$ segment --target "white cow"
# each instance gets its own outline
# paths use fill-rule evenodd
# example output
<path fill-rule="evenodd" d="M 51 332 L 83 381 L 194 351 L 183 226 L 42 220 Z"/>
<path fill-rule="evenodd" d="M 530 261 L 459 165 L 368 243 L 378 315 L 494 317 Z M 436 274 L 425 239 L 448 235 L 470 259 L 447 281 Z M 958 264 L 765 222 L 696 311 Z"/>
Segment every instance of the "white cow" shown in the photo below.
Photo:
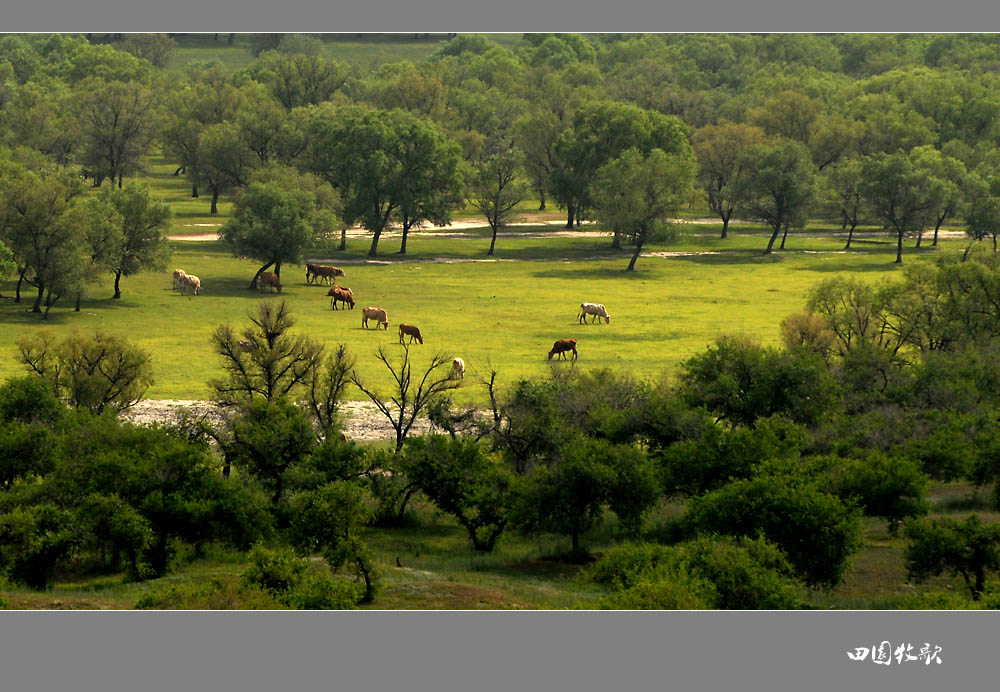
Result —
<path fill-rule="evenodd" d="M 173 272 L 173 289 L 176 290 L 181 287 L 181 281 L 182 277 L 186 276 L 185 270 L 179 269 L 175 269 Z"/>
<path fill-rule="evenodd" d="M 610 323 L 610 316 L 603 304 L 591 303 L 582 303 L 580 307 L 581 311 L 578 316 L 578 320 L 580 323 L 584 323 L 587 315 L 593 316 L 592 323 L 595 319 L 599 321 L 603 317 L 606 321 L 606 323 Z"/>
<path fill-rule="evenodd" d="M 181 280 L 180 286 L 182 293 L 187 294 L 192 293 L 197 296 L 201 290 L 201 283 L 198 276 L 187 274 L 180 278 Z"/>
<path fill-rule="evenodd" d="M 463 359 L 459 357 L 453 359 L 451 375 L 451 379 L 464 379 L 465 369 L 465 363 Z"/>

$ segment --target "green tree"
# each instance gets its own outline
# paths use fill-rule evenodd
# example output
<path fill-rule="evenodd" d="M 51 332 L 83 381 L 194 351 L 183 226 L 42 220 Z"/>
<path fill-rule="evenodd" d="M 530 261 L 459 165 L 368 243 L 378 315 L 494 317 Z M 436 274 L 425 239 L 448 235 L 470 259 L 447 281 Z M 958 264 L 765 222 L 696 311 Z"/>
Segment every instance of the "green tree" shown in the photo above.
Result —
<path fill-rule="evenodd" d="M 745 151 L 741 166 L 744 173 L 737 180 L 733 194 L 739 201 L 738 212 L 750 218 L 765 222 L 773 229 L 764 254 L 770 254 L 778 234 L 784 231 L 779 249 L 783 249 L 789 228 L 804 228 L 814 198 L 816 174 L 811 158 L 803 145 L 794 141 L 787 140 L 773 145 L 756 145 Z"/>
<path fill-rule="evenodd" d="M 83 193 L 83 182 L 75 172 L 51 162 L 40 155 L 26 153 L 6 162 L 0 161 L 3 182 L 1 222 L 5 242 L 13 253 L 19 277 L 16 292 L 16 300 L 20 300 L 20 287 L 25 282 L 37 288 L 37 295 L 31 311 L 41 313 L 44 300 L 44 317 L 60 297 L 80 288 L 84 266 L 84 229 L 76 220 L 73 211 L 77 200 Z"/>
<path fill-rule="evenodd" d="M 139 34 L 131 33 L 126 35 L 118 45 L 119 48 L 139 58 L 147 60 L 158 68 L 166 68 L 177 46 L 177 41 L 165 34 Z"/>
<path fill-rule="evenodd" d="M 997 238 L 1000 233 L 1000 177 L 987 174 L 983 176 L 975 171 L 966 178 L 965 186 L 966 210 L 965 208 L 966 233 L 972 238 L 980 242 L 987 237 L 992 238 L 994 252 L 997 252 Z"/>
<path fill-rule="evenodd" d="M 251 258 L 264 263 L 257 271 L 249 285 L 250 290 L 256 289 L 259 275 L 273 265 L 275 274 L 280 276 L 281 266 L 285 262 L 300 263 L 303 250 L 324 244 L 337 224 L 336 211 L 337 203 L 336 194 L 328 184 L 307 173 L 300 173 L 290 168 L 273 165 L 257 172 L 251 179 L 248 186 L 237 195 L 233 217 L 220 231 L 220 238 L 230 246 L 235 257 Z"/>
<path fill-rule="evenodd" d="M 248 185 L 259 160 L 255 153 L 244 142 L 235 123 L 227 121 L 206 126 L 200 133 L 196 145 L 198 167 L 194 173 L 198 176 L 196 184 L 202 184 L 209 188 L 212 194 L 210 213 L 214 215 L 218 213 L 218 202 L 220 195 Z"/>
<path fill-rule="evenodd" d="M 852 458 L 833 462 L 832 481 L 838 495 L 846 501 L 854 501 L 863 511 L 866 516 L 882 517 L 887 520 L 890 534 L 894 536 L 905 519 L 920 517 L 930 510 L 925 496 L 929 478 L 920 470 L 920 464 L 910 458 L 889 456 L 880 452 L 872 452 L 865 458 Z"/>
<path fill-rule="evenodd" d="M 165 233 L 170 228 L 171 214 L 168 204 L 151 199 L 147 185 L 131 184 L 119 189 L 105 188 L 96 199 L 97 203 L 92 208 L 95 213 L 105 215 L 109 224 L 114 228 L 114 233 L 107 246 L 101 252 L 102 260 L 114 275 L 114 299 L 121 299 L 120 281 L 123 276 L 127 277 L 146 269 L 162 270 L 171 252 Z"/>
<path fill-rule="evenodd" d="M 923 146 L 912 149 L 911 156 L 916 167 L 922 168 L 931 176 L 940 180 L 936 198 L 937 205 L 931 212 L 931 221 L 934 225 L 933 246 L 937 246 L 940 227 L 946 219 L 952 217 L 962 206 L 962 196 L 963 184 L 967 175 L 965 164 L 960 160 L 944 154 L 932 146 Z M 923 229 L 918 233 L 916 247 L 922 246 Z"/>
<path fill-rule="evenodd" d="M 139 402 L 153 382 L 150 354 L 123 337 L 97 330 L 92 336 L 73 334 L 57 344 L 39 337 L 25 338 L 18 343 L 20 359 L 30 372 L 40 377 L 72 407 L 86 409 L 98 414 L 106 410 L 121 412 Z"/>
<path fill-rule="evenodd" d="M 906 525 L 906 536 L 912 540 L 904 553 L 908 576 L 918 581 L 925 581 L 928 577 L 946 572 L 962 577 L 973 599 L 978 601 L 986 587 L 986 572 L 1000 570 L 1000 526 L 993 524 L 984 524 L 977 515 L 971 515 L 964 521 L 947 518 L 921 521 Z"/>
<path fill-rule="evenodd" d="M 370 511 L 366 504 L 365 490 L 347 480 L 328 484 L 314 491 L 297 494 L 291 501 L 291 535 L 293 543 L 303 551 L 320 551 L 331 568 L 336 571 L 347 565 L 364 584 L 364 590 L 359 602 L 366 603 L 373 601 L 378 589 L 381 576 L 375 564 L 370 550 L 361 536 L 361 529 L 370 517 Z"/>
<path fill-rule="evenodd" d="M 499 148 L 478 164 L 469 185 L 469 203 L 472 208 L 486 216 L 492 231 L 492 237 L 488 255 L 493 255 L 498 231 L 502 230 L 519 218 L 515 208 L 526 197 L 527 191 L 517 178 L 521 167 L 521 157 L 514 150 Z"/>
<path fill-rule="evenodd" d="M 853 239 L 853 234 L 865 212 L 863 195 L 864 191 L 863 164 L 860 159 L 847 159 L 827 168 L 821 180 L 823 195 L 836 211 L 842 222 L 842 228 L 848 228 L 848 239 L 843 249 L 850 249 Z"/>
<path fill-rule="evenodd" d="M 834 586 L 842 580 L 851 557 L 862 545 L 859 510 L 843 503 L 839 498 L 824 491 L 816 481 L 801 474 L 796 476 L 767 474 L 735 481 L 693 500 L 684 519 L 685 524 L 696 533 L 754 537 L 761 535 L 782 550 L 800 578 L 812 586 Z"/>
<path fill-rule="evenodd" d="M 733 196 L 735 185 L 745 161 L 744 150 L 751 146 L 764 142 L 764 133 L 758 128 L 749 125 L 724 122 L 719 124 L 709 124 L 695 131 L 692 136 L 692 143 L 698 162 L 698 182 L 705 191 L 709 209 L 721 218 L 723 225 L 721 237 L 726 238 L 729 223 L 736 205 L 736 200 Z"/>
<path fill-rule="evenodd" d="M 149 150 L 157 122 L 156 99 L 153 91 L 139 83 L 113 81 L 86 84 L 80 87 L 83 91 L 82 115 L 84 148 L 84 162 L 90 168 L 95 179 L 95 186 L 99 186 L 104 178 L 117 179 L 118 187 L 122 188 L 124 176 L 140 170 L 143 158 Z"/>
<path fill-rule="evenodd" d="M 606 164 L 598 171 L 590 194 L 599 220 L 614 231 L 616 236 L 626 238 L 636 247 L 626 270 L 633 272 L 644 243 L 669 236 L 669 229 L 674 228 L 670 219 L 692 197 L 695 169 L 694 157 L 688 148 L 678 153 L 668 154 L 659 149 L 654 149 L 645 156 L 636 149 L 630 149 Z"/>
<path fill-rule="evenodd" d="M 227 462 L 247 471 L 272 489 L 271 501 L 275 505 L 280 503 L 285 485 L 285 474 L 292 467 L 300 463 L 315 449 L 317 442 L 313 427 L 307 413 L 294 404 L 283 398 L 271 399 L 254 399 L 243 405 L 241 412 L 229 421 L 223 448 Z"/>
<path fill-rule="evenodd" d="M 344 87 L 352 76 L 352 70 L 345 64 L 320 54 L 290 53 L 270 51 L 262 53 L 249 72 L 253 79 L 267 87 L 273 96 L 287 110 L 301 106 L 318 104 L 330 100 L 333 95 Z"/>
<path fill-rule="evenodd" d="M 584 211 L 593 207 L 591 194 L 595 177 L 600 168 L 629 149 L 634 148 L 644 155 L 657 147 L 669 155 L 682 155 L 690 149 L 686 126 L 676 118 L 640 108 L 630 104 L 607 101 L 582 103 L 573 113 L 570 128 L 562 132 L 554 146 L 554 152 L 559 162 L 551 177 L 551 189 L 556 200 L 567 209 L 567 228 L 571 228 Z M 620 241 L 616 234 L 613 245 L 618 248 Z"/>
<path fill-rule="evenodd" d="M 209 384 L 222 402 L 249 402 L 256 399 L 271 401 L 284 396 L 292 396 L 298 389 L 308 386 L 311 393 L 323 392 L 322 384 L 315 384 L 314 379 L 322 362 L 323 347 L 305 335 L 294 335 L 289 331 L 295 323 L 286 302 L 262 302 L 249 316 L 251 323 L 238 335 L 230 325 L 221 325 L 213 332 L 212 342 L 223 363 L 226 379 L 213 379 Z"/>
<path fill-rule="evenodd" d="M 407 441 L 399 465 L 409 479 L 442 510 L 453 515 L 468 533 L 475 551 L 491 552 L 506 526 L 514 499 L 515 476 L 505 463 L 492 457 L 474 440 L 436 435 L 430 437 L 412 438 Z"/>
<path fill-rule="evenodd" d="M 864 189 L 866 200 L 871 206 L 877 218 L 885 224 L 897 240 L 896 264 L 902 264 L 902 244 L 904 238 L 918 233 L 933 222 L 935 211 L 945 195 L 944 183 L 925 168 L 916 165 L 910 155 L 901 151 L 888 155 L 879 155 L 866 161 L 863 167 Z"/>

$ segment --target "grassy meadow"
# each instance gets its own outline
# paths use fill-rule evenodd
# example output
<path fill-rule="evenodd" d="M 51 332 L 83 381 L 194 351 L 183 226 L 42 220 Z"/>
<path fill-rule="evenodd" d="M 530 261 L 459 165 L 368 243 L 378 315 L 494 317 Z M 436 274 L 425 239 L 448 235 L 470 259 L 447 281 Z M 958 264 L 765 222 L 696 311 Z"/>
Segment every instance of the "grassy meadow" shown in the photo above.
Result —
<path fill-rule="evenodd" d="M 372 354 L 381 345 L 399 349 L 396 327 L 402 321 L 421 327 L 426 344 L 413 346 L 419 362 L 437 351 L 464 358 L 471 375 L 495 367 L 502 383 L 547 373 L 546 353 L 557 338 L 577 338 L 580 368 L 626 368 L 647 377 L 660 377 L 723 334 L 744 334 L 768 344 L 778 343 L 780 319 L 801 308 L 815 282 L 839 274 L 877 280 L 895 275 L 894 247 L 885 236 L 865 237 L 848 253 L 832 227 L 811 226 L 807 231 L 788 235 L 787 250 L 763 256 L 768 231 L 762 226 L 733 226 L 727 239 L 719 239 L 720 224 L 685 223 L 680 238 L 669 244 L 648 246 L 634 273 L 624 272 L 631 249 L 611 250 L 610 236 L 595 229 L 567 236 L 556 223 L 518 227 L 498 239 L 494 257 L 488 258 L 489 228 L 475 228 L 458 232 L 436 229 L 410 235 L 407 256 L 400 256 L 398 234 L 384 234 L 376 261 L 367 257 L 371 236 L 350 237 L 346 251 L 314 250 L 309 256 L 343 267 L 347 275 L 338 282 L 351 288 L 359 304 L 354 311 L 331 311 L 324 286 L 306 285 L 304 266 L 284 265 L 282 298 L 289 303 L 300 330 L 331 346 L 343 342 L 357 358 L 359 371 L 369 382 L 388 384 L 388 375 Z M 206 381 L 222 372 L 209 337 L 218 324 L 246 325 L 248 313 L 261 301 L 277 297 L 246 289 L 259 264 L 232 257 L 227 245 L 217 241 L 175 241 L 169 268 L 123 278 L 121 300 L 111 300 L 112 280 L 93 286 L 76 313 L 71 299 L 63 298 L 44 320 L 29 311 L 34 295 L 23 291 L 20 304 L 13 301 L 14 281 L 6 281 L 0 289 L 0 378 L 20 373 L 16 343 L 32 333 L 56 340 L 72 330 L 105 330 L 124 334 L 152 354 L 155 380 L 149 398 L 199 399 L 209 396 Z M 166 201 L 174 211 L 172 235 L 215 233 L 231 211 L 231 203 L 222 201 L 218 217 L 208 215 L 208 199 L 192 199 L 184 178 L 172 176 L 174 166 L 154 157 L 145 177 L 155 197 Z M 203 294 L 185 297 L 172 289 L 170 272 L 175 266 L 202 278 Z M 604 302 L 612 316 L 611 324 L 577 324 L 580 302 Z M 361 306 L 384 306 L 391 322 L 388 332 L 361 328 Z M 962 241 L 943 241 L 938 249 L 906 250 L 905 262 L 926 261 L 938 252 L 959 252 Z M 478 403 L 483 394 L 470 378 L 455 397 L 464 404 Z M 557 221 L 562 213 L 556 208 L 541 216 Z M 456 211 L 455 218 L 475 218 L 470 211 Z M 358 389 L 349 389 L 348 398 L 364 398 Z M 525 213 L 538 206 L 525 203 Z"/>

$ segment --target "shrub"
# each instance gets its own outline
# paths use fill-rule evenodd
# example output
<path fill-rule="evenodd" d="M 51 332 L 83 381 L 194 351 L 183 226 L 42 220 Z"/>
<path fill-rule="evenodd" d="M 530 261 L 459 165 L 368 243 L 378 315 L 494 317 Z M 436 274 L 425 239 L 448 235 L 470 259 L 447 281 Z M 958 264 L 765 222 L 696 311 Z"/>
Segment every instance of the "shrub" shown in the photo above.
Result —
<path fill-rule="evenodd" d="M 833 586 L 840 582 L 851 557 L 861 545 L 861 538 L 858 509 L 844 504 L 840 499 L 822 490 L 815 479 L 783 475 L 762 475 L 749 479 L 735 481 L 693 500 L 684 520 L 690 532 L 752 537 L 762 535 L 782 550 L 800 578 L 812 586 Z"/>
<path fill-rule="evenodd" d="M 250 552 L 251 565 L 242 573 L 241 580 L 246 587 L 260 589 L 267 592 L 280 602 L 294 609 L 350 609 L 363 597 L 357 585 L 346 581 L 334 579 L 325 566 L 320 569 L 306 560 L 296 556 L 292 548 L 284 546 L 271 549 L 258 544 Z"/>
<path fill-rule="evenodd" d="M 282 600 L 291 608 L 305 610 L 343 610 L 355 608 L 356 604 L 364 598 L 360 585 L 341 579 L 337 579 L 328 573 L 323 573 L 316 570 L 311 570 L 305 574 L 303 578 L 295 588 L 286 594 Z"/>
<path fill-rule="evenodd" d="M 51 504 L 44 504 L 28 507 L 16 507 L 0 516 L 0 572 L 6 572 L 10 580 L 38 590 L 47 588 L 52 582 L 58 563 L 69 555 L 77 541 L 69 513 Z"/>
<path fill-rule="evenodd" d="M 425 438 L 414 438 L 407 440 L 400 462 L 407 475 L 439 508 L 455 517 L 468 533 L 475 550 L 490 552 L 507 524 L 513 500 L 512 492 L 516 478 L 506 463 L 493 458 L 474 440 L 435 435 Z"/>
<path fill-rule="evenodd" d="M 42 379 L 35 376 L 27 375 L 10 378 L 0 385 L 0 421 L 53 426 L 61 420 L 65 413 L 66 408 L 58 399 L 48 384 Z"/>
<path fill-rule="evenodd" d="M 737 539 L 711 536 L 699 538 L 683 546 L 687 565 L 694 572 L 713 585 L 716 593 L 713 607 L 720 609 L 793 609 L 801 606 L 795 580 L 791 578 L 792 568 L 785 556 L 778 548 L 761 537 L 753 538 L 742 537 Z"/>
<path fill-rule="evenodd" d="M 888 522 L 888 528 L 891 535 L 896 535 L 903 520 L 924 515 L 930 510 L 925 495 L 929 478 L 920 471 L 920 464 L 907 457 L 889 456 L 880 452 L 873 452 L 863 459 L 847 459 L 836 462 L 833 481 L 838 496 L 845 500 L 857 502 L 866 516 L 884 517 Z"/>
<path fill-rule="evenodd" d="M 283 546 L 271 550 L 258 543 L 249 553 L 250 566 L 242 573 L 241 578 L 245 584 L 262 589 L 279 598 L 287 592 L 295 588 L 302 581 L 308 564 L 296 555 L 292 548 Z"/>
<path fill-rule="evenodd" d="M 587 574 L 592 581 L 616 590 L 632 588 L 655 571 L 662 564 L 666 564 L 673 553 L 670 548 L 660 545 L 648 543 L 623 543 L 610 548 L 588 569 Z"/>
<path fill-rule="evenodd" d="M 906 526 L 906 535 L 912 541 L 904 553 L 908 576 L 917 581 L 922 581 L 933 575 L 938 575 L 944 572 L 962 576 L 973 600 L 978 600 L 985 589 L 987 572 L 1000 569 L 1000 525 L 982 523 L 977 515 L 972 515 L 962 522 L 950 518 L 919 521 Z"/>
<path fill-rule="evenodd" d="M 709 582 L 696 576 L 679 572 L 681 573 L 660 574 L 655 581 L 642 581 L 632 587 L 604 597 L 590 607 L 601 609 L 632 610 L 689 610 L 714 608 L 715 590 Z"/>

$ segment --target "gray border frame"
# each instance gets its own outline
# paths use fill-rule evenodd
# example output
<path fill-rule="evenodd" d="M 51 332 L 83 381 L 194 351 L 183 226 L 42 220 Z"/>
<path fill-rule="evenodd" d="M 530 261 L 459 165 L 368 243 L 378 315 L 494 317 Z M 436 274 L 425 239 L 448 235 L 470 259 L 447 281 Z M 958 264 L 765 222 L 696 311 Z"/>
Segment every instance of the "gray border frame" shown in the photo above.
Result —
<path fill-rule="evenodd" d="M 874 688 L 883 691 L 993 690 L 996 618 L 993 612 L 622 612 L 460 613 L 442 612 L 246 613 L 53 613 L 0 611 L 0 689 L 24 692 L 61 690 L 160 691 L 350 690 L 355 691 L 672 690 L 718 692 L 729 689 L 822 692 Z M 941 3 L 928 0 L 848 0 L 804 3 L 800 0 L 716 0 L 658 3 L 653 0 L 515 0 L 490 5 L 459 0 L 380 0 L 320 4 L 322 0 L 183 0 L 138 6 L 128 0 L 34 0 L 0 9 L 2 31 L 210 31 L 222 28 L 249 31 L 548 31 L 628 32 L 642 30 L 697 32 L 756 31 L 916 31 L 951 32 L 1000 30 L 1000 5 L 980 0 Z M 940 645 L 942 664 L 855 662 L 846 653 L 883 642 Z"/>

